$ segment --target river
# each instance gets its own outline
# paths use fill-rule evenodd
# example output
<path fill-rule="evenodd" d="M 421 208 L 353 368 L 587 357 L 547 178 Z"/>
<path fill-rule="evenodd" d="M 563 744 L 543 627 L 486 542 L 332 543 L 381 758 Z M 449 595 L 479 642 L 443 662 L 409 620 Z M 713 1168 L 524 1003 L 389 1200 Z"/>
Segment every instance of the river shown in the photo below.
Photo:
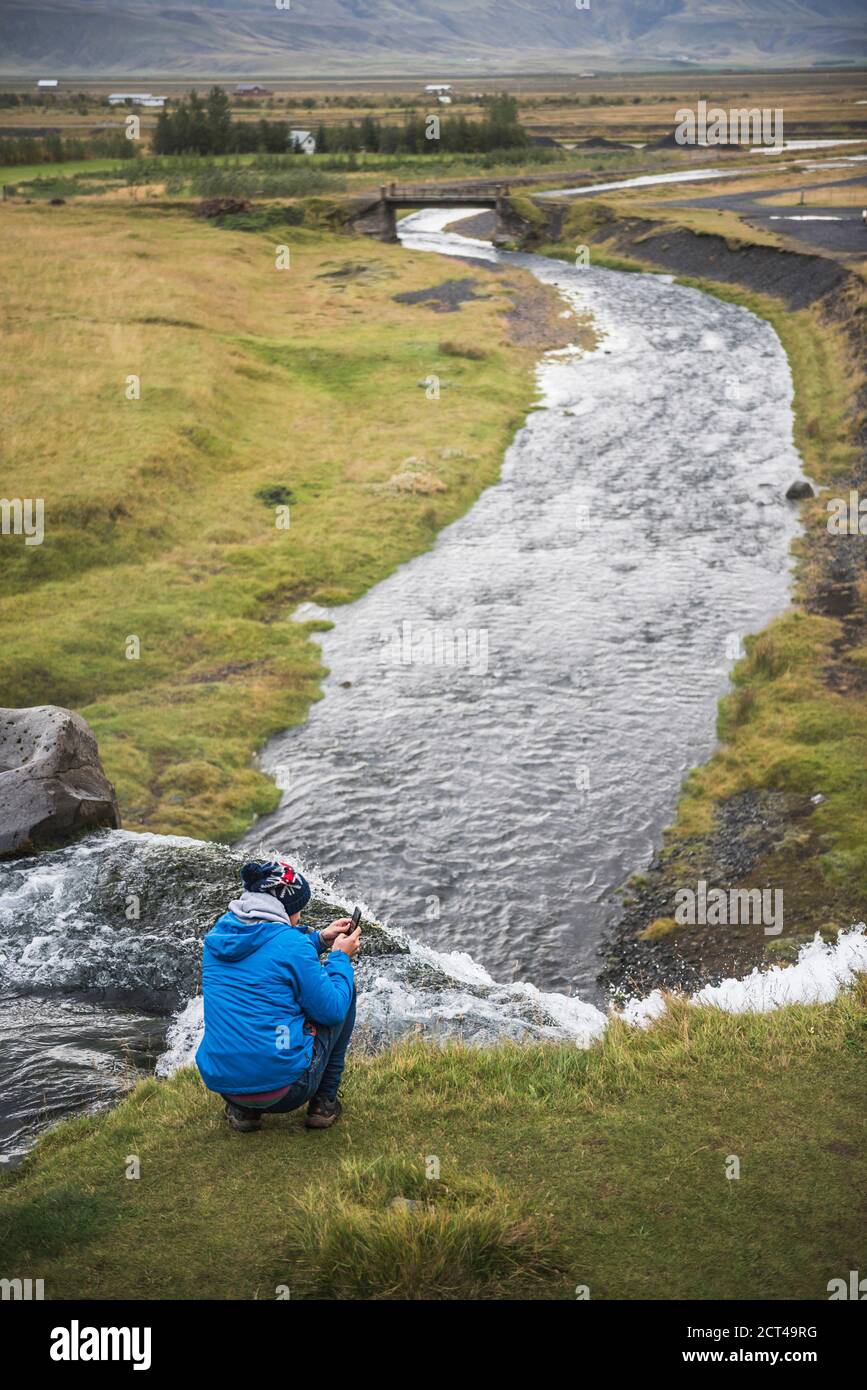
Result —
<path fill-rule="evenodd" d="M 360 896 L 437 948 L 465 950 L 500 978 L 528 979 L 547 988 L 593 991 L 599 943 L 616 905 L 612 893 L 657 850 L 684 775 L 714 747 L 716 705 L 742 640 L 787 606 L 796 515 L 783 494 L 802 466 L 792 441 L 792 378 L 774 329 L 747 311 L 657 275 L 625 274 L 492 250 L 490 244 L 443 232 L 454 213 L 426 210 L 402 221 L 400 238 L 410 249 L 517 264 L 560 291 L 567 306 L 591 312 L 602 337 L 597 351 L 551 353 L 538 368 L 539 404 L 507 450 L 500 480 L 433 545 L 352 605 L 297 615 L 333 620 L 333 630 L 319 637 L 330 674 L 306 724 L 270 742 L 262 763 L 285 789 L 279 810 L 259 822 L 245 843 L 291 847 L 352 896 Z"/>

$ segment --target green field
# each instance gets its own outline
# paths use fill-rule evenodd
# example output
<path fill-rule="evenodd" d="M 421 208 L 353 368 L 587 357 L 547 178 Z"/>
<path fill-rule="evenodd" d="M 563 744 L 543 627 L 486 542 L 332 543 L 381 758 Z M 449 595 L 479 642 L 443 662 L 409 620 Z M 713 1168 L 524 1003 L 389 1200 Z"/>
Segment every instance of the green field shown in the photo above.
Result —
<path fill-rule="evenodd" d="M 213 193 L 241 196 L 257 195 L 268 182 L 289 198 L 303 192 L 304 179 L 331 185 L 334 190 L 364 191 L 377 188 L 383 181 L 416 182 L 433 179 L 512 178 L 532 176 L 555 186 L 564 173 L 629 174 L 680 168 L 694 157 L 681 151 L 603 150 L 575 152 L 532 147 L 515 153 L 396 155 L 358 153 L 308 156 L 241 154 L 209 156 L 151 156 L 144 149 L 135 160 L 99 159 L 0 167 L 0 183 L 19 188 L 19 196 L 53 196 L 53 187 L 66 196 L 87 196 L 102 192 L 103 184 L 127 187 L 155 184 L 187 197 Z"/>
<path fill-rule="evenodd" d="M 73 177 L 82 174 L 90 175 L 94 173 L 107 172 L 116 173 L 122 169 L 122 162 L 114 159 L 90 159 L 82 161 L 76 161 L 19 165 L 0 166 L 0 184 L 13 184 L 24 183 L 34 179 L 47 179 Z"/>

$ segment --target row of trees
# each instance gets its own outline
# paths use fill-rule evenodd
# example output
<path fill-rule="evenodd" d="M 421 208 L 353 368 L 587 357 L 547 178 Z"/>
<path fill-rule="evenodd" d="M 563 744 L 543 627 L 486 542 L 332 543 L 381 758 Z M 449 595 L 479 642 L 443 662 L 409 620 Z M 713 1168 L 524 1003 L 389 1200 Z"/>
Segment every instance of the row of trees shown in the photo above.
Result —
<path fill-rule="evenodd" d="M 368 114 L 358 123 L 329 126 L 320 123 L 316 132 L 317 153 L 352 153 L 419 154 L 442 152 L 484 152 L 525 147 L 528 139 L 518 121 L 517 100 L 504 93 L 487 101 L 483 119 L 472 122 L 462 115 L 442 116 L 436 111 L 426 115 L 409 113 L 401 124 L 383 123 Z M 263 152 L 278 153 L 291 149 L 291 127 L 284 121 L 234 122 L 229 99 L 223 88 L 213 87 L 204 101 L 195 91 L 172 108 L 160 111 L 153 142 L 153 153 L 172 155 L 195 153 L 202 155 Z"/>
<path fill-rule="evenodd" d="M 358 125 L 353 123 L 337 126 L 319 125 L 316 134 L 318 153 L 375 153 L 390 154 L 477 153 L 525 147 L 529 141 L 518 121 L 517 102 L 506 94 L 491 101 L 483 119 L 472 121 L 463 115 L 441 115 L 436 111 L 426 114 L 409 114 L 401 124 L 382 123 L 371 116 L 365 116 Z"/>
<path fill-rule="evenodd" d="M 75 93 L 67 92 L 59 93 L 45 88 L 31 93 L 20 93 L 10 92 L 0 93 L 0 107 L 27 107 L 40 108 L 52 106 L 86 105 L 94 98 L 88 98 L 87 94 L 81 92 Z"/>
<path fill-rule="evenodd" d="M 127 139 L 121 132 L 113 132 L 88 140 L 51 135 L 44 137 L 17 137 L 0 139 L 0 166 L 23 166 L 86 160 L 94 158 L 133 159 L 138 153 L 134 142 Z"/>

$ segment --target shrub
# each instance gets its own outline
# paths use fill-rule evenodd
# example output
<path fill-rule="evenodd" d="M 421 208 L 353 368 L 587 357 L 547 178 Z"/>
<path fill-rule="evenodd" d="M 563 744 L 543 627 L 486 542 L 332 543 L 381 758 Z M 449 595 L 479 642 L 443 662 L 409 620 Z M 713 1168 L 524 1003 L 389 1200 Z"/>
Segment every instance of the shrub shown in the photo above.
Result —
<path fill-rule="evenodd" d="M 444 341 L 439 344 L 439 352 L 444 355 L 473 360 L 483 360 L 488 356 L 487 352 L 483 349 L 450 341 Z"/>
<path fill-rule="evenodd" d="M 260 487 L 255 493 L 256 498 L 260 500 L 267 506 L 272 507 L 280 505 L 290 505 L 294 499 L 292 492 L 289 488 L 281 484 Z"/>

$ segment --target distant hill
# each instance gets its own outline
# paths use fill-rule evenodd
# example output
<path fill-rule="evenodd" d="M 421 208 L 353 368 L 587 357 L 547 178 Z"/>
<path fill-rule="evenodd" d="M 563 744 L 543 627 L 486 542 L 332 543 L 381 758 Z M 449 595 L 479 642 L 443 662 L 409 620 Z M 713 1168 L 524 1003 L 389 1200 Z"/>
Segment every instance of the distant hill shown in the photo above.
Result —
<path fill-rule="evenodd" d="M 214 74 L 292 76 L 409 71 L 431 75 L 515 71 L 575 71 L 587 67 L 660 67 L 679 64 L 778 66 L 867 58 L 867 30 L 863 0 L 589 0 L 590 9 L 578 9 L 574 0 L 196 0 L 188 5 L 165 0 L 0 0 L 0 72 L 7 74 Z"/>

